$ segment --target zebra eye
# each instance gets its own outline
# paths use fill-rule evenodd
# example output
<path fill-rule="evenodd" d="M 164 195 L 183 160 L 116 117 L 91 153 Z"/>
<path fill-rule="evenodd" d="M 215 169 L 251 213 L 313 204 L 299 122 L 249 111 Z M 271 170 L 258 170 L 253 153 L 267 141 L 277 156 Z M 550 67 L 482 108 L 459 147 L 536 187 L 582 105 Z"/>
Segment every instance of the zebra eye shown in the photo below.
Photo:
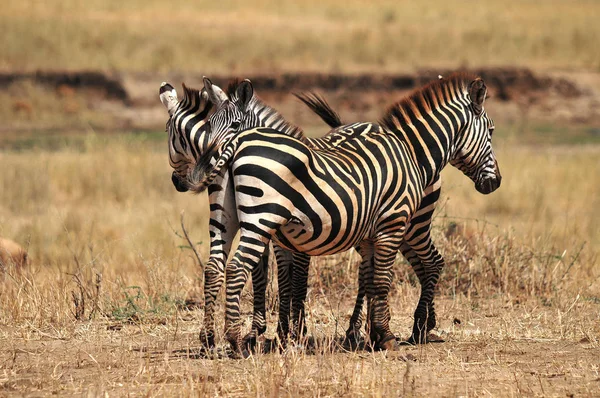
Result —
<path fill-rule="evenodd" d="M 235 130 L 237 130 L 240 126 L 240 122 L 236 122 L 238 121 L 234 122 L 231 124 L 231 128 Z"/>
<path fill-rule="evenodd" d="M 495 129 L 496 128 L 493 127 L 489 128 L 490 137 L 491 136 L 492 136 Z"/>

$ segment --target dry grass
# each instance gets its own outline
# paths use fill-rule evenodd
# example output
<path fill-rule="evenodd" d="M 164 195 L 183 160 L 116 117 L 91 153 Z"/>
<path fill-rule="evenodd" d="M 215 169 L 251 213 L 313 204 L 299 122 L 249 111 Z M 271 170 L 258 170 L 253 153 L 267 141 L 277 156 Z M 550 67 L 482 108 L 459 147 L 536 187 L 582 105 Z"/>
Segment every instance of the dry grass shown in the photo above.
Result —
<path fill-rule="evenodd" d="M 557 68 L 598 70 L 600 63 L 597 44 L 600 40 L 600 28 L 596 22 L 600 7 L 597 1 L 579 0 L 472 2 L 461 0 L 421 2 L 387 0 L 375 2 L 328 0 L 324 1 L 284 2 L 269 0 L 254 2 L 236 1 L 195 3 L 178 0 L 173 2 L 147 1 L 85 1 L 65 0 L 49 2 L 7 0 L 0 11 L 0 69 L 87 69 L 170 72 L 174 70 L 199 71 L 206 74 L 287 71 L 291 70 L 400 72 L 419 67 L 472 67 L 496 65 L 524 66 L 547 69 Z"/>
<path fill-rule="evenodd" d="M 20 271 L 10 268 L 0 277 L 0 394 L 35 394 L 234 395 L 374 396 L 439 394 L 446 395 L 592 395 L 599 390 L 600 278 L 596 262 L 600 246 L 598 203 L 599 199 L 598 147 L 523 147 L 504 140 L 497 145 L 504 179 L 500 191 L 486 197 L 477 194 L 468 180 L 453 169 L 444 174 L 444 199 L 435 223 L 434 235 L 448 262 L 440 288 L 438 334 L 448 342 L 386 353 L 332 353 L 328 341 L 343 334 L 356 288 L 356 255 L 348 254 L 317 259 L 312 268 L 308 307 L 309 334 L 317 341 L 316 347 L 254 357 L 245 361 L 199 357 L 197 335 L 202 313 L 185 302 L 200 298 L 201 274 L 184 240 L 178 236 L 180 210 L 185 210 L 188 230 L 205 258 L 207 254 L 207 198 L 176 193 L 171 184 L 164 144 L 133 137 L 101 137 L 90 135 L 75 144 L 52 150 L 42 148 L 0 152 L 0 234 L 28 244 L 32 263 L 30 268 Z M 409 268 L 399 260 L 393 298 L 393 330 L 406 337 L 419 291 Z M 245 314 L 249 320 L 251 294 L 244 295 Z M 271 315 L 269 333 L 273 337 L 275 316 Z"/>

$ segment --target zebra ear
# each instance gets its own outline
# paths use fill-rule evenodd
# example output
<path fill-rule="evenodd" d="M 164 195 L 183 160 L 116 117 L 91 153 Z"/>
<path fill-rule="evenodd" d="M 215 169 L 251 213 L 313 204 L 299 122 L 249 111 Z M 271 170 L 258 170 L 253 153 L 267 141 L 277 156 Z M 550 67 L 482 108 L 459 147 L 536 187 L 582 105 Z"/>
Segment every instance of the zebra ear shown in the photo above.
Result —
<path fill-rule="evenodd" d="M 483 106 L 486 96 L 487 88 L 484 82 L 481 78 L 477 78 L 469 84 L 468 91 L 470 97 L 475 111 L 479 115 L 483 110 Z"/>
<path fill-rule="evenodd" d="M 166 82 L 162 82 L 159 92 L 159 97 L 164 106 L 167 108 L 169 115 L 172 115 L 179 101 L 177 95 L 177 93 L 173 86 Z"/>
<path fill-rule="evenodd" d="M 229 99 L 228 97 L 222 89 L 211 82 L 211 80 L 204 76 L 203 80 L 205 89 L 209 99 L 214 105 L 219 106 L 227 100 Z"/>
<path fill-rule="evenodd" d="M 244 111 L 246 110 L 250 102 L 254 95 L 254 91 L 253 86 L 250 80 L 246 79 L 240 83 L 237 88 L 236 93 L 239 103 L 240 108 Z"/>
<path fill-rule="evenodd" d="M 203 88 L 200 93 L 201 99 L 204 101 L 209 101 L 208 94 L 205 88 Z"/>

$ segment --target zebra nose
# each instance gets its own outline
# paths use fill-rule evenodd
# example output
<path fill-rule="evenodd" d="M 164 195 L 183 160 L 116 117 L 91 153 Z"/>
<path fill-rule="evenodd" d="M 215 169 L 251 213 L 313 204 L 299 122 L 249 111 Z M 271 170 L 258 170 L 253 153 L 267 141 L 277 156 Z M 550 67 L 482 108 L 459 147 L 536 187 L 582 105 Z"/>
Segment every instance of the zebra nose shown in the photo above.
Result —
<path fill-rule="evenodd" d="M 497 189 L 498 189 L 501 183 L 501 176 L 496 176 L 498 177 L 492 177 L 486 178 L 481 181 L 477 184 L 476 185 L 476 190 L 481 193 L 484 194 L 488 194 L 495 191 Z"/>
<path fill-rule="evenodd" d="M 174 172 L 172 174 L 172 182 L 174 186 L 178 192 L 187 192 L 188 188 L 186 184 L 182 182 L 179 176 Z"/>

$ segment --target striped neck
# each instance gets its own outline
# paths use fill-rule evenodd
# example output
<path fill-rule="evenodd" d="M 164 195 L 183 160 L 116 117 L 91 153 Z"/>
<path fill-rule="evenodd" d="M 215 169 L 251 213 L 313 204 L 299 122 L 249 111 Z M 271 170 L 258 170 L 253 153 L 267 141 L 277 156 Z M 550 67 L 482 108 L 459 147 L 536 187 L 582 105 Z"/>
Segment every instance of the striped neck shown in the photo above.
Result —
<path fill-rule="evenodd" d="M 469 107 L 470 101 L 467 90 L 467 85 L 471 77 L 464 74 L 456 74 L 446 79 L 433 82 L 418 90 L 389 108 L 380 122 L 388 132 L 392 132 L 407 144 L 411 156 L 420 167 L 421 172 L 424 183 L 428 185 L 437 179 L 442 169 L 455 154 L 458 136 L 470 122 L 472 115 Z"/>
<path fill-rule="evenodd" d="M 242 124 L 244 128 L 264 127 L 272 128 L 306 143 L 307 139 L 302 129 L 286 120 L 281 113 L 264 102 L 258 97 L 255 94 L 250 101 L 248 108 L 249 113 L 246 117 L 246 121 Z M 236 103 L 240 100 L 237 95 L 237 87 L 240 83 L 239 80 L 234 80 L 229 83 L 227 91 L 231 101 Z"/>
<path fill-rule="evenodd" d="M 262 101 L 262 100 L 255 96 L 251 101 L 249 109 L 253 114 L 257 124 L 254 126 L 247 126 L 250 127 L 265 127 L 272 128 L 306 143 L 306 138 L 302 129 L 286 120 L 279 112 Z"/>

